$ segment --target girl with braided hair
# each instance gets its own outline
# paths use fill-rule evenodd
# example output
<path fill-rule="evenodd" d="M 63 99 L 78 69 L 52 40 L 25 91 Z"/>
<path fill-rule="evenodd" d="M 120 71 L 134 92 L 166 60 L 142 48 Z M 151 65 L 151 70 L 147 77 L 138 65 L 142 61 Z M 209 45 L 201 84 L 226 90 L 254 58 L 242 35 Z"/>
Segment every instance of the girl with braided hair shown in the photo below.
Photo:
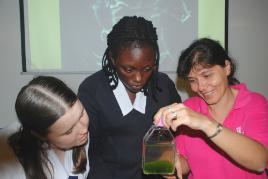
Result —
<path fill-rule="evenodd" d="M 90 115 L 90 133 L 91 143 L 89 147 L 90 163 L 90 167 L 89 179 L 132 179 L 157 178 L 162 176 L 147 175 L 143 175 L 141 166 L 142 152 L 142 138 L 153 123 L 153 114 L 160 108 L 166 105 L 181 101 L 174 84 L 170 78 L 165 74 L 158 72 L 159 58 L 159 52 L 156 29 L 151 22 L 142 17 L 132 16 L 125 16 L 116 23 L 107 37 L 107 48 L 103 56 L 102 65 L 102 69 L 84 80 L 78 90 L 78 95 L 85 108 Z"/>

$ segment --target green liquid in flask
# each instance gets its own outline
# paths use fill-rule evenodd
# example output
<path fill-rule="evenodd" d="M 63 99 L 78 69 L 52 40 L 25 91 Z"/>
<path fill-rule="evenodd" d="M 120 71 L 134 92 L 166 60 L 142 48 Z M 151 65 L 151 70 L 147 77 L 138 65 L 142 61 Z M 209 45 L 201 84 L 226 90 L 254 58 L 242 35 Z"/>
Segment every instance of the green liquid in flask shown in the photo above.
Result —
<path fill-rule="evenodd" d="M 159 161 L 146 162 L 144 165 L 144 173 L 147 174 L 173 174 L 174 172 L 174 168 L 172 163 L 167 161 L 157 160 Z"/>

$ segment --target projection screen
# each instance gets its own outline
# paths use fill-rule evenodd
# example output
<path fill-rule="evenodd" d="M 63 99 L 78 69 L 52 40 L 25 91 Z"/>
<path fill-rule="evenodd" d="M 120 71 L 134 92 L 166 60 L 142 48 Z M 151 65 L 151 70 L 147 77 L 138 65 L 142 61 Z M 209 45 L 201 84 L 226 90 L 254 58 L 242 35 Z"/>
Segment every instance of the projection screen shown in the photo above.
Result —
<path fill-rule="evenodd" d="M 193 40 L 202 37 L 209 37 L 218 40 L 227 48 L 227 24 L 228 0 L 122 0 L 24 0 L 20 0 L 22 59 L 23 72 L 82 73 L 91 73 L 101 69 L 101 60 L 106 47 L 106 37 L 115 23 L 123 16 L 142 16 L 151 21 L 157 29 L 160 52 L 160 63 L 159 70 L 165 72 L 174 72 L 176 68 L 178 57 L 182 49 L 186 48 Z"/>

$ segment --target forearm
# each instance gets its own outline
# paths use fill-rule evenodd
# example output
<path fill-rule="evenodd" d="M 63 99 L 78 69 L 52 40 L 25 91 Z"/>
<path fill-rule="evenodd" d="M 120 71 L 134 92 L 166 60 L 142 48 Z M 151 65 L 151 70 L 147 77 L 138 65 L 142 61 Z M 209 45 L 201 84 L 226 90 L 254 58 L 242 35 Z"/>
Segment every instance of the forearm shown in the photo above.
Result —
<path fill-rule="evenodd" d="M 210 139 L 213 142 L 232 158 L 235 161 L 242 166 L 248 169 L 255 171 L 260 172 L 264 171 L 266 166 L 267 166 L 268 160 L 268 149 L 264 146 L 258 142 L 245 136 L 235 132 L 223 127 L 222 131 L 216 136 Z M 215 132 L 215 129 L 217 125 L 215 121 L 210 121 L 212 122 L 208 122 L 207 129 L 205 133 L 209 136 L 213 134 L 213 129 Z"/>
<path fill-rule="evenodd" d="M 181 171 L 182 175 L 187 175 L 189 172 L 190 171 L 187 160 L 183 157 L 184 156 L 179 155 L 179 158 L 181 166 Z"/>

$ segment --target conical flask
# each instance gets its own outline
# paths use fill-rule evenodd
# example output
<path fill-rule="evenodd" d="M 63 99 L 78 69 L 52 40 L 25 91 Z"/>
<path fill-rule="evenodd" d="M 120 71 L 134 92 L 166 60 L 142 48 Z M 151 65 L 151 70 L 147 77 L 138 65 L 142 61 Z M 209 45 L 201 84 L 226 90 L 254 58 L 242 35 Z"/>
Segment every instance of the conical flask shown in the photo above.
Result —
<path fill-rule="evenodd" d="M 173 174 L 175 170 L 175 160 L 176 150 L 175 146 L 174 137 L 170 130 L 168 129 L 169 128 L 163 127 L 162 121 L 161 119 L 158 125 L 154 125 L 150 128 L 146 134 L 143 139 L 142 165 L 144 174 Z"/>

